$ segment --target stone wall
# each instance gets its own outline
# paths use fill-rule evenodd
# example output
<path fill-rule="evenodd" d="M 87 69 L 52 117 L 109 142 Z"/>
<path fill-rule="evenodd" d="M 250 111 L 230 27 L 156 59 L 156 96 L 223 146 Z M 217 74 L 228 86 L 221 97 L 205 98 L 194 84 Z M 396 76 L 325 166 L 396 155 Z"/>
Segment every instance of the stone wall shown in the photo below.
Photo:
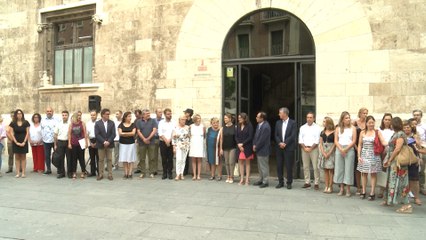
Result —
<path fill-rule="evenodd" d="M 26 112 L 41 111 L 50 104 L 58 111 L 63 109 L 87 111 L 87 96 L 92 95 L 102 95 L 102 106 L 114 109 L 132 110 L 139 108 L 171 107 L 176 113 L 188 107 L 192 107 L 205 118 L 220 115 L 222 100 L 222 79 L 221 52 L 224 39 L 232 25 L 243 16 L 259 9 L 274 7 L 293 13 L 305 23 L 313 35 L 316 46 L 317 113 L 319 118 L 327 114 L 337 119 L 341 111 L 347 110 L 355 114 L 361 106 L 369 107 L 370 112 L 379 115 L 388 111 L 399 114 L 408 112 L 415 108 L 426 109 L 426 56 L 426 16 L 426 0 L 384 0 L 380 1 L 362 0 L 289 0 L 285 1 L 269 0 L 217 0 L 213 1 L 197 0 L 153 0 L 139 1 L 91 0 L 82 2 L 95 2 L 103 23 L 96 28 L 94 78 L 92 87 L 58 88 L 46 87 L 41 79 L 43 71 L 41 38 L 37 30 L 39 18 L 38 10 L 54 6 L 80 3 L 76 0 L 50 0 L 38 1 L 0 0 L 0 112 L 7 113 L 12 109 L 21 108 Z"/>

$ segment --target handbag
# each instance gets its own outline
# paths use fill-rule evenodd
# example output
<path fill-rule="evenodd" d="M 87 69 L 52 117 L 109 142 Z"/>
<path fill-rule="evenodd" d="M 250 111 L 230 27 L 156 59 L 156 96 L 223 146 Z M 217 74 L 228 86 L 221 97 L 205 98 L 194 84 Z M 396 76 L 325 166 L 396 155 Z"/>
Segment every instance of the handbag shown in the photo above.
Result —
<path fill-rule="evenodd" d="M 412 148 L 407 145 L 403 145 L 400 151 L 396 157 L 395 158 L 398 167 L 405 166 L 407 166 L 418 163 L 418 160 Z"/>
<path fill-rule="evenodd" d="M 51 160 L 53 165 L 57 168 L 59 167 L 60 155 L 58 152 L 59 151 L 54 151 L 52 154 L 52 160 Z"/>
<path fill-rule="evenodd" d="M 378 135 L 379 135 L 377 130 L 375 130 L 374 147 L 374 155 L 381 155 L 384 150 L 384 146 L 381 143 Z"/>

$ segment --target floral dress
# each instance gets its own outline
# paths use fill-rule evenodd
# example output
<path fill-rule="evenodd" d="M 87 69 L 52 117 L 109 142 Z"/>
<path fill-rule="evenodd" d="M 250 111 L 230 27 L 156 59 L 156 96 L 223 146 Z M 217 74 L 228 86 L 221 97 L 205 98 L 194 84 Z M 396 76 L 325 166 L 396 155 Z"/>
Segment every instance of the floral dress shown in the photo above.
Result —
<path fill-rule="evenodd" d="M 409 203 L 408 195 L 409 191 L 408 166 L 404 166 L 398 167 L 395 159 L 394 159 L 388 169 L 389 174 L 388 179 L 387 185 L 388 189 L 385 195 L 385 201 L 389 204 L 396 204 L 400 203 L 407 204 Z M 402 137 L 404 140 L 404 145 L 407 145 L 406 135 L 401 131 L 394 133 L 389 142 L 389 146 L 385 161 L 387 161 L 393 152 L 395 148 L 397 139 Z"/>
<path fill-rule="evenodd" d="M 190 143 L 189 129 L 188 125 L 183 127 L 176 127 L 174 131 L 172 142 L 172 143 L 176 148 L 176 174 L 178 175 L 182 175 L 185 167 L 185 162 L 187 155 L 189 151 Z"/>

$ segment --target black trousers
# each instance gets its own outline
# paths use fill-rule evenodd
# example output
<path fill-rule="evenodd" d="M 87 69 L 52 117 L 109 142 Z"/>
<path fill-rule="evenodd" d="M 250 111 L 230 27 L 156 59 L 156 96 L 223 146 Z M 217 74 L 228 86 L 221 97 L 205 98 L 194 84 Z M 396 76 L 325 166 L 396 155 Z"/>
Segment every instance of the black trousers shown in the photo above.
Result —
<path fill-rule="evenodd" d="M 160 141 L 160 151 L 162 159 L 163 175 L 169 174 L 167 175 L 171 176 L 172 175 L 173 163 L 173 145 L 167 146 L 164 141 Z"/>
<path fill-rule="evenodd" d="M 89 146 L 89 148 L 90 166 L 91 172 L 90 172 L 92 175 L 97 173 L 98 175 L 99 173 L 98 167 L 99 163 L 99 159 L 98 150 L 97 148 L 93 148 Z M 90 143 L 96 143 L 96 139 L 90 139 Z"/>
<path fill-rule="evenodd" d="M 70 174 L 71 164 L 71 156 L 70 151 L 68 148 L 68 141 L 66 141 L 58 140 L 57 144 L 57 148 L 56 150 L 58 153 L 60 157 L 59 160 L 59 165 L 57 169 L 59 175 L 60 174 L 65 174 L 65 166 L 64 168 L 65 157 L 66 155 L 67 163 L 67 168 L 68 174 Z"/>
<path fill-rule="evenodd" d="M 86 172 L 86 169 L 84 155 L 84 150 L 78 145 L 76 146 L 72 146 L 71 153 L 71 169 L 72 173 L 75 173 L 77 170 L 77 159 L 79 163 L 81 170 L 83 173 Z"/>
<path fill-rule="evenodd" d="M 278 148 L 277 149 L 277 172 L 279 183 L 283 183 L 284 180 L 283 175 L 283 169 L 284 165 L 285 165 L 287 176 L 287 184 L 292 184 L 293 180 L 293 175 L 294 155 L 294 150 L 290 150 L 290 151 L 284 149 Z"/>
<path fill-rule="evenodd" d="M 185 161 L 185 165 L 183 175 L 188 175 L 188 174 L 189 164 L 190 166 L 189 161 L 190 157 L 188 155 Z"/>

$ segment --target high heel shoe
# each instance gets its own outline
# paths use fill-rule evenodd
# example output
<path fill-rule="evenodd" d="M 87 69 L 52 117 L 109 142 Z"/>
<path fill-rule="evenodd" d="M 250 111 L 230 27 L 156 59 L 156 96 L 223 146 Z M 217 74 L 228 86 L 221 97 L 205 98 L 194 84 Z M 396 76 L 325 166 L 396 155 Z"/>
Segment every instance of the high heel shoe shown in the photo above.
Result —
<path fill-rule="evenodd" d="M 324 193 L 328 193 L 328 187 L 326 187 L 323 192 Z"/>
<path fill-rule="evenodd" d="M 365 193 L 361 193 L 360 195 L 360 199 L 365 199 L 366 195 Z"/>
<path fill-rule="evenodd" d="M 375 199 L 375 194 L 371 195 L 371 193 L 368 198 L 369 201 L 374 201 Z"/>

